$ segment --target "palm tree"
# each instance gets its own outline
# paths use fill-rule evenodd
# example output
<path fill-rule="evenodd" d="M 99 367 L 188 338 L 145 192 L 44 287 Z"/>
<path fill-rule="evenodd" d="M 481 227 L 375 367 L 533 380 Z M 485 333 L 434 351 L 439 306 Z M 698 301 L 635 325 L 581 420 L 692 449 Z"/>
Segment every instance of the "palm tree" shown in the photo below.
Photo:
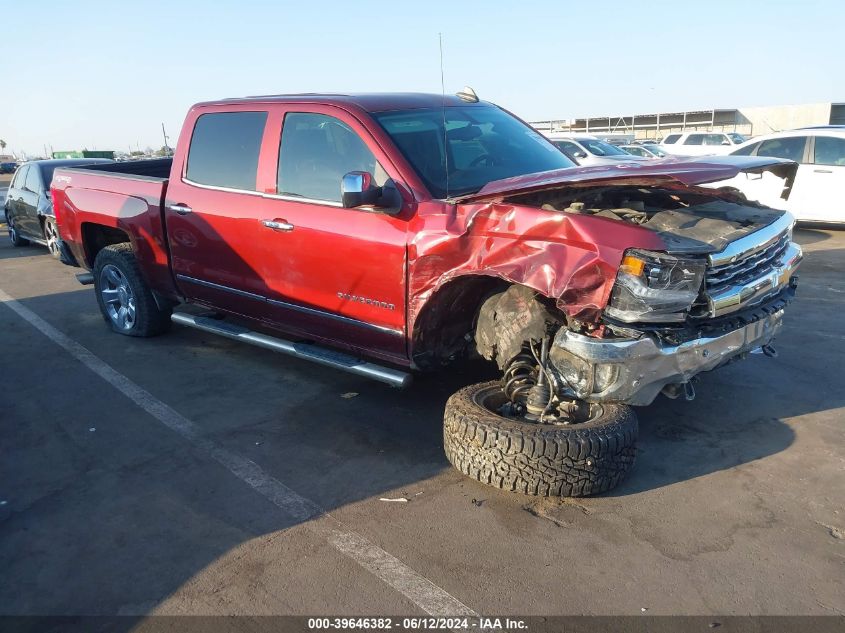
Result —
<path fill-rule="evenodd" d="M 0 151 L 6 150 L 5 149 L 7 145 L 7 144 L 4 139 L 0 139 Z"/>

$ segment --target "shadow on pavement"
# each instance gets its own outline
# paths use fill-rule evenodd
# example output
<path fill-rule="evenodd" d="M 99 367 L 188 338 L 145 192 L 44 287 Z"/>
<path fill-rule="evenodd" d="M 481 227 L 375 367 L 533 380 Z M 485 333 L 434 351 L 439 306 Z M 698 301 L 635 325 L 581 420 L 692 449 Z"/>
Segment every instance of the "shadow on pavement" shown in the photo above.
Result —
<path fill-rule="evenodd" d="M 1 368 L 7 399 L 0 417 L 0 498 L 9 502 L 0 509 L 0 564 L 8 581 L 0 586 L 3 613 L 103 614 L 148 612 L 218 558 L 252 538 L 296 527 L 296 522 L 175 433 L 165 428 L 5 307 L 0 305 Z M 139 340 L 112 334 L 104 326 L 89 288 L 20 300 L 23 304 L 198 424 L 214 442 L 256 461 L 265 471 L 328 511 L 433 478 L 449 466 L 442 452 L 442 413 L 446 399 L 460 387 L 495 375 L 487 365 L 467 362 L 433 375 L 419 377 L 409 390 L 399 391 L 309 363 L 178 327 L 162 338 Z M 660 400 L 640 411 L 639 461 L 628 479 L 608 496 L 637 494 L 748 463 L 787 449 L 796 437 L 783 418 L 845 406 L 845 390 L 818 398 L 805 398 L 787 363 L 754 357 L 701 378 L 696 402 Z M 37 248 L 16 249 L 3 245 L 0 260 L 19 250 L 33 256 Z M 515 507 L 521 507 L 527 498 L 514 494 Z"/>

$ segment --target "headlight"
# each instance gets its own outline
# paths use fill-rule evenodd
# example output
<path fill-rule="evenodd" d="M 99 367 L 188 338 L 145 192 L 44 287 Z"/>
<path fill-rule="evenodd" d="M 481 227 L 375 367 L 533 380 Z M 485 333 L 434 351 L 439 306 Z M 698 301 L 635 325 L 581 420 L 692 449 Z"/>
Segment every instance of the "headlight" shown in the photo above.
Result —
<path fill-rule="evenodd" d="M 705 264 L 703 260 L 682 259 L 665 254 L 634 249 L 626 251 L 606 311 L 606 315 L 624 322 L 681 322 L 700 292 L 705 271 Z"/>

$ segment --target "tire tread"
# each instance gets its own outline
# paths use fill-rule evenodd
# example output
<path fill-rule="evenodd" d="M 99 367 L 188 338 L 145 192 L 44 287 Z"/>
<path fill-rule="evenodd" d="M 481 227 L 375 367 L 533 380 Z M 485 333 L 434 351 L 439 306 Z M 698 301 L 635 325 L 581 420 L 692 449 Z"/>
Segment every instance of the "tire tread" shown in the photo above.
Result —
<path fill-rule="evenodd" d="M 444 417 L 444 447 L 447 458 L 459 471 L 481 482 L 498 488 L 542 496 L 585 496 L 606 492 L 619 484 L 635 464 L 638 424 L 635 412 L 626 405 L 606 404 L 601 417 L 586 424 L 567 426 L 556 426 L 525 423 L 505 418 L 483 408 L 475 399 L 476 393 L 499 383 L 491 382 L 468 386 L 454 394 L 447 401 Z"/>

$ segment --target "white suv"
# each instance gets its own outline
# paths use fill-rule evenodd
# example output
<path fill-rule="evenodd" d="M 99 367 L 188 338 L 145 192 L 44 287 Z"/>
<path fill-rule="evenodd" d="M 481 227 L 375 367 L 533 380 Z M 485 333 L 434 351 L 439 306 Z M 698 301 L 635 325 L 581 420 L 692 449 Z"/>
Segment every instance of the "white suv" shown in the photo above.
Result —
<path fill-rule="evenodd" d="M 660 147 L 667 153 L 680 156 L 724 155 L 729 153 L 739 145 L 746 141 L 745 137 L 737 133 L 713 132 L 687 132 L 669 134 L 662 140 Z"/>
<path fill-rule="evenodd" d="M 819 126 L 775 133 L 757 137 L 734 150 L 733 155 L 773 157 L 788 159 L 800 163 L 787 200 L 780 197 L 763 199 L 765 175 L 741 174 L 728 183 L 743 192 L 748 198 L 776 208 L 788 210 L 798 220 L 817 222 L 845 223 L 845 126 Z"/>

